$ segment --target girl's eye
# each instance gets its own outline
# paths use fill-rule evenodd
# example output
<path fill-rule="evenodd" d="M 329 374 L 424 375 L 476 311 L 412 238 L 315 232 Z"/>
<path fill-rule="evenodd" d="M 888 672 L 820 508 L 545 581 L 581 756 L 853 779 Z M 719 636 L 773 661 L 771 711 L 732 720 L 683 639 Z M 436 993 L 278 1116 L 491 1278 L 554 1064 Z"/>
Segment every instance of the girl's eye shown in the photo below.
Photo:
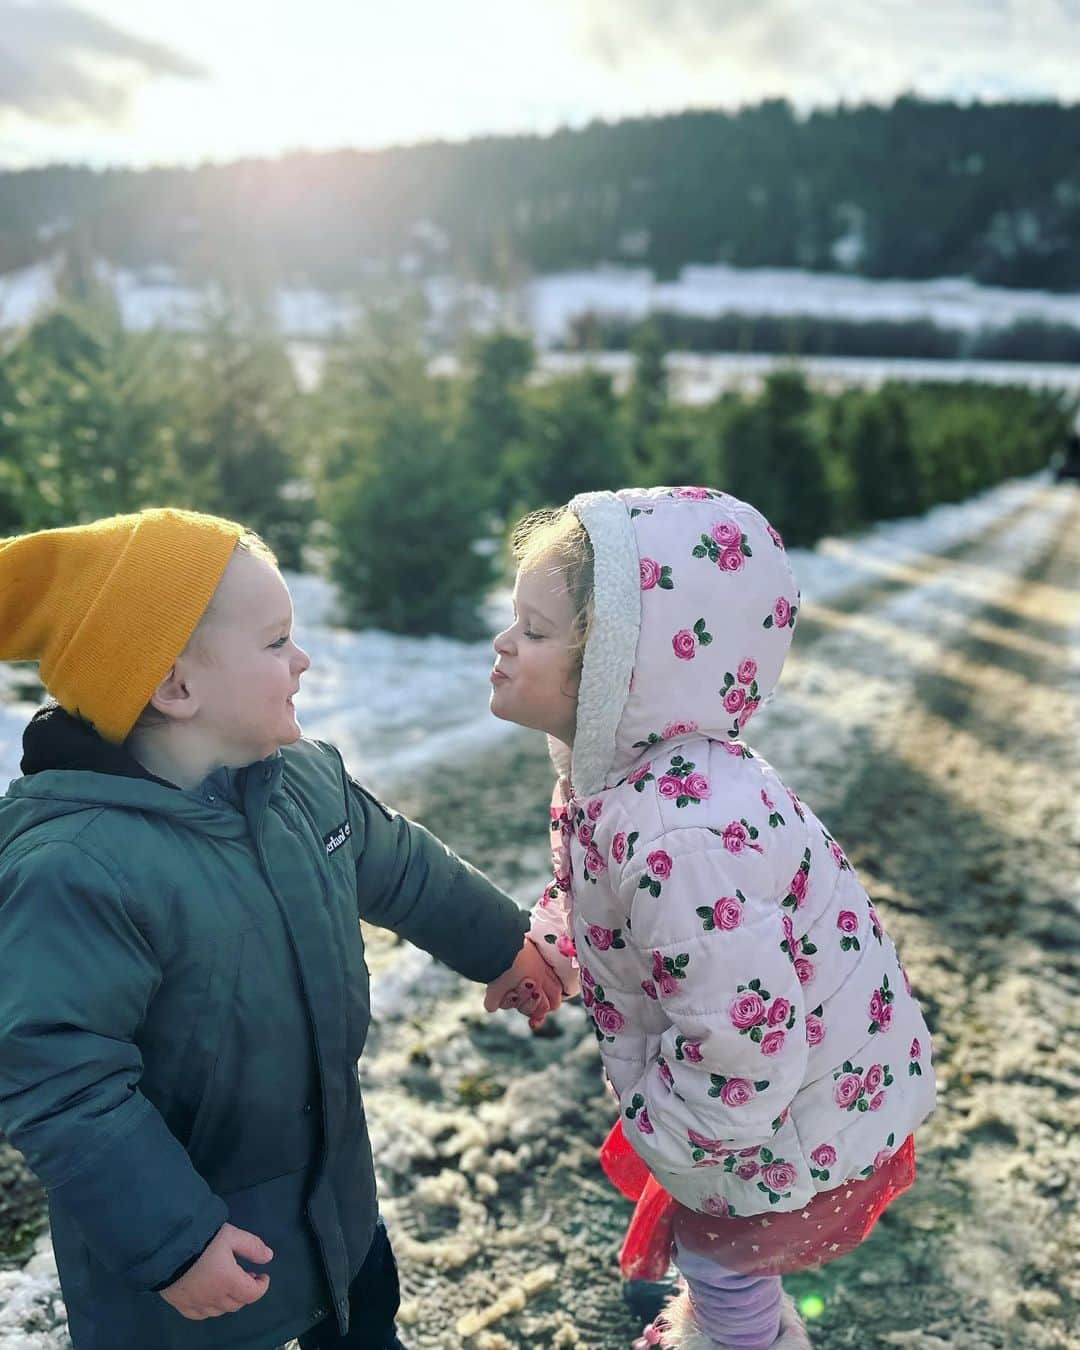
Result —
<path fill-rule="evenodd" d="M 526 630 L 524 635 L 527 639 L 536 640 L 542 640 L 545 635 Z"/>

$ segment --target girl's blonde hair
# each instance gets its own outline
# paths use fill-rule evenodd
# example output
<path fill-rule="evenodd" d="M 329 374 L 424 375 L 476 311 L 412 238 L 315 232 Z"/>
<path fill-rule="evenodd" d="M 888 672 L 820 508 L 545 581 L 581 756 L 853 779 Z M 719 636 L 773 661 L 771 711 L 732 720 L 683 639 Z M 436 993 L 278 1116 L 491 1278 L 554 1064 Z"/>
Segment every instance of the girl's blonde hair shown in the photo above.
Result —
<path fill-rule="evenodd" d="M 511 555 L 520 570 L 527 571 L 542 568 L 553 574 L 562 574 L 573 607 L 571 655 L 575 674 L 580 672 L 593 618 L 593 550 L 588 534 L 577 515 L 565 507 L 540 510 L 527 515 L 515 526 L 510 538 Z"/>
<path fill-rule="evenodd" d="M 251 555 L 277 568 L 278 560 L 270 546 L 254 531 L 245 531 L 237 541 L 232 558 L 242 553 Z M 189 651 L 195 646 L 203 656 L 208 655 L 208 648 L 203 640 L 205 625 L 215 609 L 217 594 L 217 589 L 200 618 L 183 651 Z M 132 732 L 161 726 L 168 722 L 168 718 L 155 709 L 149 701 L 132 727 Z"/>

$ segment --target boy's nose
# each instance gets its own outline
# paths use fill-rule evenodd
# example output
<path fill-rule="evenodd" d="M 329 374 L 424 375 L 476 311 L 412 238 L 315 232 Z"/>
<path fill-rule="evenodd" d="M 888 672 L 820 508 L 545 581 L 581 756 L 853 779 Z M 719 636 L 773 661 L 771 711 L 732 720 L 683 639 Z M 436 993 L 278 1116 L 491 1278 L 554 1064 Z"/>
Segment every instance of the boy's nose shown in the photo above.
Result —
<path fill-rule="evenodd" d="M 296 658 L 294 661 L 294 665 L 298 674 L 302 673 L 309 669 L 311 665 L 311 659 L 305 650 L 297 647 L 296 652 Z"/>

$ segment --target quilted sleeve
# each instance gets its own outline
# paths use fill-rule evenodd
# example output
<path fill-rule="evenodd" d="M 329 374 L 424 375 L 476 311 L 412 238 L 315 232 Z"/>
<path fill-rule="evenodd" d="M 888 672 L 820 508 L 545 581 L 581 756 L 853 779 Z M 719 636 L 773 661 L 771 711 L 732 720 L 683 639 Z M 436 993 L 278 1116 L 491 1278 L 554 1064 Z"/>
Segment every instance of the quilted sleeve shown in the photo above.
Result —
<path fill-rule="evenodd" d="M 570 863 L 568 847 L 570 832 L 565 780 L 560 779 L 554 790 L 550 811 L 551 845 L 553 873 L 552 879 L 533 909 L 528 937 L 538 946 L 547 962 L 558 976 L 566 996 L 576 995 L 581 987 L 572 932 L 569 894 L 570 884 Z"/>

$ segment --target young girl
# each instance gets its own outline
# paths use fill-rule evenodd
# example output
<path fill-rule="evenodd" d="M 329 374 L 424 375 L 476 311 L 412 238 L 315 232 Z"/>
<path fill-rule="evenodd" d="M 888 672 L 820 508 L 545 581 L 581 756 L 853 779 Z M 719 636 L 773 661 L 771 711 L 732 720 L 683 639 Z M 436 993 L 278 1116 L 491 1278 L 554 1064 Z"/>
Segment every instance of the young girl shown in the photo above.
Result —
<path fill-rule="evenodd" d="M 534 911 L 530 936 L 570 994 L 581 988 L 621 1119 L 601 1154 L 609 1177 L 639 1203 L 619 1261 L 625 1275 L 657 1278 L 666 1268 L 671 1243 L 686 1286 L 636 1344 L 749 1350 L 810 1344 L 778 1277 L 843 1255 L 864 1238 L 881 1212 L 914 1178 L 911 1132 L 932 1111 L 934 1095 L 928 1032 L 892 944 L 838 842 L 740 736 L 747 722 L 776 686 L 792 635 L 800 598 L 780 537 L 753 507 L 717 490 L 661 489 L 582 494 L 561 511 L 525 521 L 518 531 L 514 623 L 496 638 L 491 705 L 494 715 L 550 733 L 562 773 L 552 813 L 556 878 Z M 486 1004 L 515 1006 L 542 1021 L 543 1002 L 523 990 Z"/>
<path fill-rule="evenodd" d="M 0 658 L 38 660 L 43 681 L 57 701 L 27 727 L 22 776 L 0 801 L 0 1124 L 48 1189 L 54 1246 L 75 1350 L 266 1350 L 298 1335 L 302 1347 L 396 1348 L 397 1279 L 392 1254 L 377 1215 L 374 1172 L 356 1070 L 369 1025 L 368 978 L 359 918 L 388 927 L 477 981 L 551 978 L 524 936 L 526 914 L 420 827 L 386 809 L 350 777 L 333 747 L 301 739 L 293 702 L 310 660 L 293 642 L 290 595 L 265 546 L 231 522 L 176 511 L 150 511 L 0 542 Z"/>

